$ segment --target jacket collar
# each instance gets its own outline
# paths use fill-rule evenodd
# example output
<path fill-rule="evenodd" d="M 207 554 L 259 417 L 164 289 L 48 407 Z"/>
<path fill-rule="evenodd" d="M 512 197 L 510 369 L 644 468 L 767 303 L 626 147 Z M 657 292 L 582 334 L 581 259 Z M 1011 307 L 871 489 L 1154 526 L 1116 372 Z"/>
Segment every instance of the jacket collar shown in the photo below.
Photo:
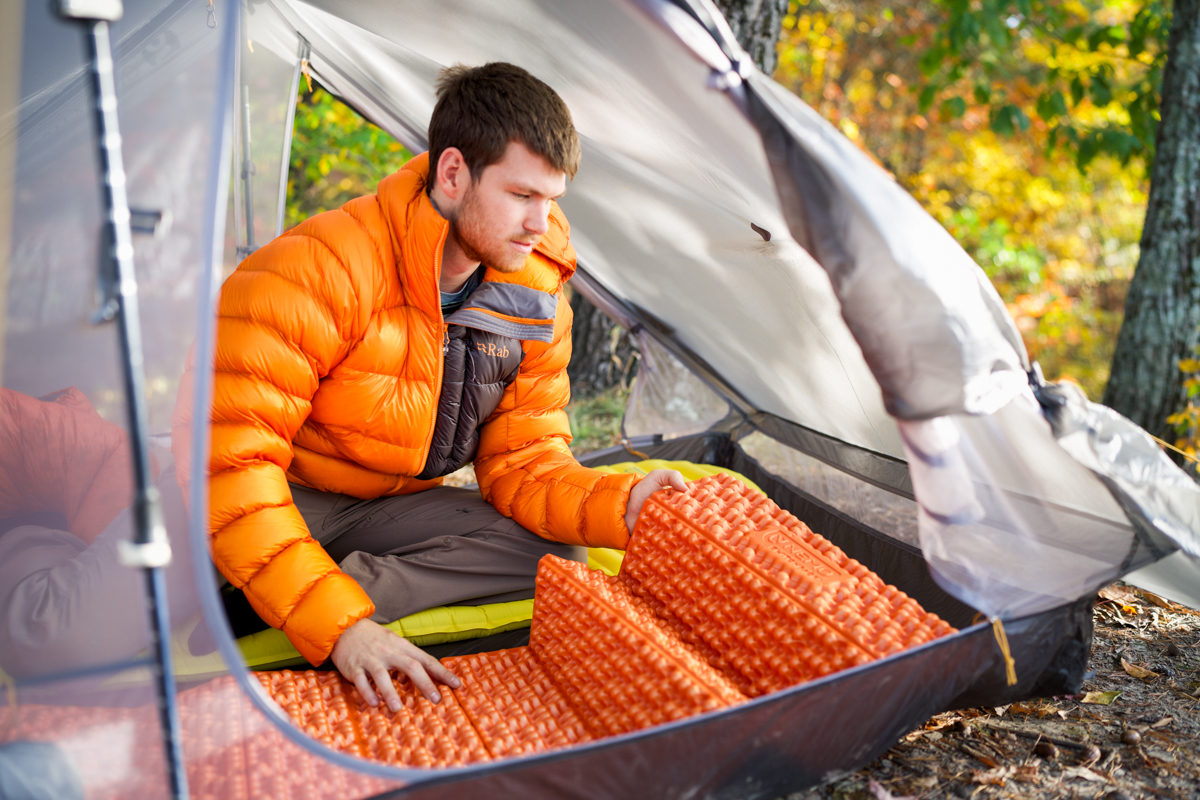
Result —
<path fill-rule="evenodd" d="M 575 271 L 575 254 L 569 240 L 569 222 L 555 202 L 549 221 L 549 229 L 535 247 L 524 268 L 514 273 L 501 273 L 490 268 L 485 271 L 483 283 L 447 321 L 523 340 L 552 342 L 557 300 L 562 286 Z M 440 294 L 438 290 L 442 251 L 450 225 L 434 206 L 425 191 L 428 175 L 428 153 L 413 158 L 396 173 L 381 181 L 377 190 L 377 198 L 391 229 L 401 279 L 412 303 L 427 311 L 434 318 L 440 317 Z"/>

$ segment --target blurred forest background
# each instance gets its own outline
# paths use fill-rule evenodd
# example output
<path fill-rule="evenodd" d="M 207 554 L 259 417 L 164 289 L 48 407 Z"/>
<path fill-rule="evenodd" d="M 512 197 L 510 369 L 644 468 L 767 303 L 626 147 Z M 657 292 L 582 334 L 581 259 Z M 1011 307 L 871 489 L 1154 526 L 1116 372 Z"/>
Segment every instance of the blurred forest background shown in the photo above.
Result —
<path fill-rule="evenodd" d="M 753 58 L 869 154 L 949 230 L 992 280 L 1047 378 L 1074 380 L 1094 401 L 1104 397 L 1146 213 L 1170 17 L 1163 5 L 1143 0 L 916 0 L 901 4 L 877 0 L 717 0 L 736 33 Z M 316 85 L 300 85 L 289 185 L 288 226 L 365 193 L 412 156 L 404 147 Z M 572 417 L 581 451 L 616 441 L 620 408 L 636 365 L 635 343 L 577 296 Z M 1194 446 L 1195 414 L 1178 417 L 1180 444 Z"/>

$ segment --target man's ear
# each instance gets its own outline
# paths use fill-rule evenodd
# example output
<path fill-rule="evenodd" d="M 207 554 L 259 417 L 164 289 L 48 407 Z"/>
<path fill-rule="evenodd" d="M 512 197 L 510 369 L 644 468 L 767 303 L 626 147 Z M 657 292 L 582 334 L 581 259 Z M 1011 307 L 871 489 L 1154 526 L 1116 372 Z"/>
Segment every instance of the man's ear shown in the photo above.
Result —
<path fill-rule="evenodd" d="M 435 177 L 438 186 L 445 195 L 452 201 L 456 202 L 460 200 L 471 184 L 471 174 L 464 157 L 460 150 L 454 147 L 449 147 L 442 151 L 437 164 Z"/>

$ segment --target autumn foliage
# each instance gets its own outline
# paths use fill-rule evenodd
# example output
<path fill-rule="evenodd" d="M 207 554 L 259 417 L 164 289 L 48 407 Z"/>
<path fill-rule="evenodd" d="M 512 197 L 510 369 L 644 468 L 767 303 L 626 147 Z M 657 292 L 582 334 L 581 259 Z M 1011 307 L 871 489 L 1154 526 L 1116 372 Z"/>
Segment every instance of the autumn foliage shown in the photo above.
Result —
<path fill-rule="evenodd" d="M 957 14 L 970 14 L 972 4 L 922 2 L 892 5 L 876 0 L 847 4 L 799 0 L 785 20 L 776 79 L 796 92 L 894 175 L 982 266 L 1004 298 L 1033 358 L 1039 361 L 1048 377 L 1074 379 L 1095 399 L 1102 395 L 1122 314 L 1125 292 L 1137 262 L 1138 244 L 1148 191 L 1143 148 L 1129 142 L 1125 154 L 1090 146 L 1083 159 L 1079 145 L 1112 118 L 1112 135 L 1129 136 L 1131 84 L 1151 71 L 1157 44 L 1138 62 L 1106 39 L 1093 49 L 1055 44 L 1050 36 L 1013 34 L 1010 53 L 998 55 L 982 12 L 973 35 L 953 30 Z M 1131 3 L 1111 3 L 1095 7 L 1059 3 L 1052 9 L 1075 15 L 1082 26 L 1133 20 L 1141 7 Z M 1051 80 L 1065 82 L 1066 96 L 1051 86 Z M 950 36 L 960 43 L 960 52 L 951 52 Z M 1000 18 L 1004 31 L 1016 20 Z M 1085 91 L 1071 95 L 1073 82 Z"/>

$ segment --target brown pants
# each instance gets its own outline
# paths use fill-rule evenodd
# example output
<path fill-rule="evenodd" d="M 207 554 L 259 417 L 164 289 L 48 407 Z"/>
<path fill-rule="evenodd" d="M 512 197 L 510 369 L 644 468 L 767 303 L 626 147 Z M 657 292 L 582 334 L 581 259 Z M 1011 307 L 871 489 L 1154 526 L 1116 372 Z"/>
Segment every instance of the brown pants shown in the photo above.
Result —
<path fill-rule="evenodd" d="M 546 553 L 577 561 L 586 560 L 586 549 L 543 539 L 503 516 L 474 490 L 440 487 L 410 495 L 363 500 L 291 485 L 293 499 L 312 535 L 348 575 L 357 580 L 377 607 L 372 619 L 383 624 L 428 608 L 445 605 L 476 605 L 532 598 L 538 561 Z"/>

